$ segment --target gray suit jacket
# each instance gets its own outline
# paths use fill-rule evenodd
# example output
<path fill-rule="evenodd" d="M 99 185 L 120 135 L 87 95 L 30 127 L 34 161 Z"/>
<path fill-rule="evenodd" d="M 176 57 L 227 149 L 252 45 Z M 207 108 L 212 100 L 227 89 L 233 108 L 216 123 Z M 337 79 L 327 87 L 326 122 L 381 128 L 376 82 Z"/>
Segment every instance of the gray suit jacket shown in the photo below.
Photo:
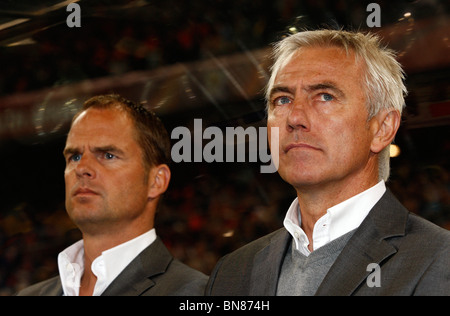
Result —
<path fill-rule="evenodd" d="M 184 295 L 194 296 L 203 295 L 205 286 L 207 281 L 207 276 L 200 272 L 191 268 L 172 257 L 172 256 L 159 237 L 152 244 L 141 252 L 121 273 L 108 287 L 101 296 L 186 296 Z M 25 289 L 18 293 L 19 296 L 62 296 L 63 292 L 60 278 L 59 276 L 34 285 Z"/>
<path fill-rule="evenodd" d="M 450 295 L 450 232 L 408 212 L 392 194 L 388 189 L 355 232 L 334 263 L 318 289 L 315 295 Z M 253 296 L 276 295 L 278 279 L 284 256 L 289 244 L 292 240 L 290 234 L 283 228 L 247 245 L 224 257 L 218 262 L 211 275 L 206 288 L 206 295 L 235 295 L 240 296 L 249 295 Z M 372 270 L 367 268 L 372 262 L 379 265 L 380 288 L 365 280 L 369 277 L 372 282 Z"/>

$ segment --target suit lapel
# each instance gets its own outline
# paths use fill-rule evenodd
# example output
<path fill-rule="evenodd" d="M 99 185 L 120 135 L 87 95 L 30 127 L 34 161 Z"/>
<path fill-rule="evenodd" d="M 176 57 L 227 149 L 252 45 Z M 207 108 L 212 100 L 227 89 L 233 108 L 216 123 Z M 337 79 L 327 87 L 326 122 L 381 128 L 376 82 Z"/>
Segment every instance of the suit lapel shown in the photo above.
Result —
<path fill-rule="evenodd" d="M 287 246 L 291 239 L 289 233 L 283 228 L 274 233 L 272 237 L 270 238 L 267 246 L 263 248 L 255 255 L 250 283 L 250 295 L 255 296 L 271 296 L 276 295 L 277 284 L 282 263 Z"/>
<path fill-rule="evenodd" d="M 406 209 L 399 203 L 388 189 L 379 202 L 375 205 L 366 218 L 351 238 L 338 257 L 328 273 L 325 277 L 316 294 L 317 295 L 351 295 L 365 281 L 367 277 L 372 271 L 367 271 L 368 265 L 372 263 L 380 264 L 382 261 L 396 253 L 396 248 L 391 245 L 387 239 L 391 237 L 404 235 L 408 213 Z"/>
<path fill-rule="evenodd" d="M 152 244 L 141 252 L 122 272 L 110 285 L 101 296 L 138 296 L 147 291 L 155 285 L 155 282 L 151 278 L 155 276 L 164 273 L 173 258 L 172 256 L 159 238 L 159 236 Z"/>
<path fill-rule="evenodd" d="M 351 295 L 367 277 L 372 272 L 367 270 L 368 265 L 372 263 L 380 264 L 380 262 L 395 253 L 397 250 L 384 240 L 379 240 L 367 238 L 367 235 L 355 232 L 351 239 L 338 257 L 316 292 L 316 295 Z"/>

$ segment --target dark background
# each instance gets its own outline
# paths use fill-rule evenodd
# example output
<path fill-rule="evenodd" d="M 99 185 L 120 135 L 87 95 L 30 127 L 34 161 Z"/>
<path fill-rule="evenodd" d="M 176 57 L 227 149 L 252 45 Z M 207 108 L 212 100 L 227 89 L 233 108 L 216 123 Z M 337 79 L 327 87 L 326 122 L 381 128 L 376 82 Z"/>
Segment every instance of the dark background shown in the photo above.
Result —
<path fill-rule="evenodd" d="M 204 129 L 208 126 L 266 126 L 262 92 L 270 65 L 270 45 L 290 32 L 307 28 L 313 29 L 322 27 L 367 30 L 380 34 L 388 46 L 396 50 L 407 74 L 406 82 L 409 92 L 402 124 L 395 142 L 401 149 L 401 155 L 391 159 L 391 178 L 387 184 L 408 209 L 448 229 L 450 225 L 449 155 L 450 147 L 450 9 L 447 1 L 377 1 L 381 8 L 381 27 L 369 29 L 366 23 L 368 1 L 264 1 L 260 0 L 194 1 L 167 0 L 161 1 L 77 1 L 81 9 L 81 28 L 69 28 L 66 23 L 68 3 L 60 0 L 26 1 L 0 0 L 0 295 L 10 295 L 28 285 L 57 274 L 56 256 L 59 252 L 80 238 L 80 233 L 69 220 L 64 210 L 63 149 L 70 119 L 86 99 L 97 94 L 115 92 L 152 108 L 162 119 L 170 133 L 177 125 L 192 128 L 194 118 L 202 118 Z M 296 193 L 275 174 L 260 174 L 259 163 L 180 163 L 172 165 L 172 181 L 157 216 L 156 231 L 177 258 L 208 274 L 220 256 L 281 226 L 286 211 Z"/>

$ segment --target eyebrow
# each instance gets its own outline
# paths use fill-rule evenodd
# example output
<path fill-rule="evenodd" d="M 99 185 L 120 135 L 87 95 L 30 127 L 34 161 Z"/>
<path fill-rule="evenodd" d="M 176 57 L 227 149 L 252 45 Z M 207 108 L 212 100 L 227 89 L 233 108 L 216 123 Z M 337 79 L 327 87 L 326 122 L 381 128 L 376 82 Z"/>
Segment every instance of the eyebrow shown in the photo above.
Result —
<path fill-rule="evenodd" d="M 79 150 L 75 148 L 67 147 L 63 150 L 63 156 L 65 157 L 73 155 L 79 153 Z"/>
<path fill-rule="evenodd" d="M 102 153 L 107 152 L 120 155 L 124 155 L 123 151 L 117 147 L 113 145 L 105 145 L 107 146 L 102 146 L 94 147 L 92 151 L 92 152 L 97 153 Z M 79 154 L 82 151 L 77 148 L 69 147 L 68 147 L 64 149 L 63 154 L 66 158 L 69 155 Z"/>
<path fill-rule="evenodd" d="M 320 83 L 317 84 L 309 85 L 303 88 L 304 91 L 309 92 L 313 92 L 319 90 L 331 90 L 341 98 L 345 97 L 345 93 L 340 89 L 333 82 L 329 82 L 328 81 Z M 285 86 L 275 86 L 275 87 L 271 89 L 269 96 L 271 98 L 273 94 L 280 93 L 288 93 L 294 95 L 295 93 L 295 89 Z"/>
<path fill-rule="evenodd" d="M 284 86 L 276 86 L 270 90 L 269 99 L 271 99 L 272 95 L 278 93 L 285 93 L 294 94 L 295 91 L 292 89 L 288 87 Z"/>
<path fill-rule="evenodd" d="M 315 85 L 310 85 L 304 88 L 307 92 L 311 92 L 319 90 L 330 90 L 332 91 L 340 97 L 342 98 L 345 97 L 345 93 L 340 89 L 332 82 L 322 82 L 324 83 L 313 84 Z"/>

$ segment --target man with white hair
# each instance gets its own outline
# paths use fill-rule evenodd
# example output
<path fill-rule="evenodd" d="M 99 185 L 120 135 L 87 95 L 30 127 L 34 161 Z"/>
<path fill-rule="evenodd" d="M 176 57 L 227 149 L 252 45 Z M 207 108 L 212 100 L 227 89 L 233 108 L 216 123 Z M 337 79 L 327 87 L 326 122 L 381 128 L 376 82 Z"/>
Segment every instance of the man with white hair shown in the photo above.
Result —
<path fill-rule="evenodd" d="M 408 212 L 384 185 L 389 176 L 389 147 L 399 127 L 406 89 L 403 83 L 403 72 L 392 51 L 382 46 L 378 37 L 369 34 L 332 30 L 302 31 L 287 37 L 276 44 L 274 52 L 275 61 L 266 92 L 269 131 L 278 127 L 279 141 L 270 147 L 279 146 L 279 175 L 296 189 L 297 197 L 287 211 L 283 228 L 251 243 L 222 258 L 213 270 L 206 289 L 207 295 L 450 295 L 450 232 Z"/>

